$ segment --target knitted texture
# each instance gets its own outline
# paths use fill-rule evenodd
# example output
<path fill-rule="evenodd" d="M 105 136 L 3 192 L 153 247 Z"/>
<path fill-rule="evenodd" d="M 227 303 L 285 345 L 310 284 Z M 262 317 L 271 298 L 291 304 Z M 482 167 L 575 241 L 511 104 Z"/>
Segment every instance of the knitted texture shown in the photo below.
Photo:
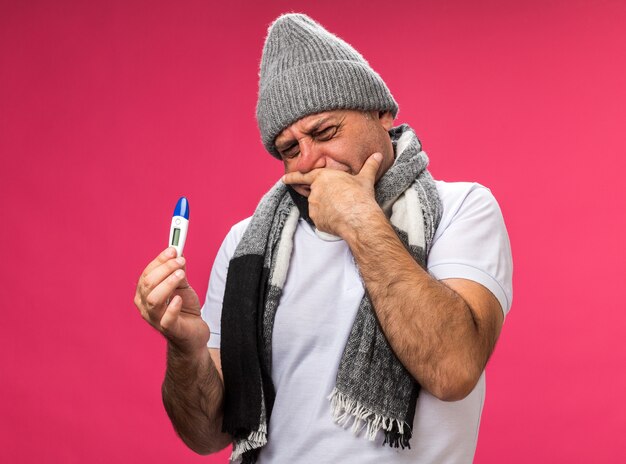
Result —
<path fill-rule="evenodd" d="M 223 429 L 234 437 L 232 460 L 246 464 L 255 462 L 259 452 L 269 439 L 269 423 L 276 394 L 271 377 L 273 325 L 289 270 L 294 235 L 301 213 L 288 192 L 287 186 L 279 181 L 261 200 L 229 263 L 221 319 L 221 356 L 225 390 Z M 351 426 L 355 434 L 362 433 L 368 439 L 373 441 L 381 430 L 389 447 L 410 447 L 414 415 L 420 386 L 395 356 L 378 321 L 369 297 L 366 292 L 361 301 L 338 368 L 335 387 L 330 393 L 329 417 L 342 426 Z M 412 129 L 405 124 L 389 131 L 396 155 L 395 163 L 381 178 L 375 188 L 376 200 L 388 217 L 398 236 L 417 263 L 425 268 L 432 240 L 441 218 L 442 208 L 435 184 L 427 169 L 428 159 Z"/>
<path fill-rule="evenodd" d="M 260 68 L 259 91 L 256 114 L 263 144 L 271 155 L 280 159 L 280 155 L 274 145 L 275 138 L 288 126 L 305 116 L 331 110 L 340 109 L 391 111 L 395 119 L 398 111 L 398 105 L 382 79 L 353 47 L 338 37 L 329 32 L 311 18 L 303 14 L 292 13 L 280 16 L 269 28 L 263 51 Z"/>

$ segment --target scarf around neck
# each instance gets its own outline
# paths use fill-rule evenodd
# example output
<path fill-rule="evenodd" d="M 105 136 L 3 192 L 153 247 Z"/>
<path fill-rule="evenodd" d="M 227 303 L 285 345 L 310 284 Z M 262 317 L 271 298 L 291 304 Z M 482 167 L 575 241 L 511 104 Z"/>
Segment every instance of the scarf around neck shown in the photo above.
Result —
<path fill-rule="evenodd" d="M 279 181 L 261 200 L 230 261 L 226 280 L 221 323 L 221 358 L 225 389 L 223 431 L 232 435 L 234 440 L 231 461 L 242 459 L 243 463 L 254 463 L 261 448 L 267 443 L 269 423 L 275 396 L 271 373 L 273 324 L 287 276 L 293 243 L 293 238 L 303 206 L 293 199 L 286 185 Z M 364 429 L 366 438 L 373 441 L 380 430 L 384 432 L 386 444 L 393 447 L 409 447 L 417 398 L 421 387 L 395 356 L 378 322 L 369 296 L 366 291 L 361 301 L 338 368 L 335 387 L 329 396 L 329 411 L 334 421 L 345 426 L 352 420 L 352 431 L 357 434 Z M 389 130 L 396 157 L 394 163 L 375 185 L 376 200 L 388 217 L 396 233 L 414 259 L 425 269 L 428 253 L 442 213 L 442 207 L 433 178 L 427 170 L 428 158 L 413 130 L 405 124 Z"/>

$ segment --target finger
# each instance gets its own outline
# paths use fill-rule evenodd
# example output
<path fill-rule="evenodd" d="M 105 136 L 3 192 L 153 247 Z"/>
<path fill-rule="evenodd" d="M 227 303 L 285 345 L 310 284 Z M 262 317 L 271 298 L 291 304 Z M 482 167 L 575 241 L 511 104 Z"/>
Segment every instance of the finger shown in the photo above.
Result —
<path fill-rule="evenodd" d="M 282 178 L 282 182 L 288 185 L 296 184 L 307 185 L 311 185 L 315 180 L 321 171 L 321 167 L 320 169 L 315 169 L 306 173 L 302 173 L 298 171 L 293 172 L 285 174 Z"/>
<path fill-rule="evenodd" d="M 152 261 L 147 266 L 142 273 L 142 277 L 147 276 L 153 269 L 171 259 L 176 257 L 177 253 L 175 247 L 169 247 L 164 250 Z"/>
<path fill-rule="evenodd" d="M 166 309 L 160 321 L 160 326 L 166 333 L 172 329 L 175 325 L 181 312 L 182 308 L 182 298 L 176 294 L 172 299 Z"/>
<path fill-rule="evenodd" d="M 377 174 L 381 164 L 382 158 L 382 154 L 377 152 L 371 155 L 365 162 L 358 175 L 365 178 L 370 179 L 374 183 Z"/>
<path fill-rule="evenodd" d="M 167 261 L 153 269 L 147 276 L 143 277 L 140 282 L 141 292 L 145 296 L 150 292 L 166 278 L 178 269 L 182 269 L 185 270 L 186 262 L 185 258 L 181 256 Z"/>
<path fill-rule="evenodd" d="M 185 288 L 189 286 L 186 279 L 185 273 L 182 269 L 178 269 L 166 278 L 153 289 L 146 297 L 146 304 L 149 311 L 157 307 L 162 307 L 166 301 L 177 288 Z"/>

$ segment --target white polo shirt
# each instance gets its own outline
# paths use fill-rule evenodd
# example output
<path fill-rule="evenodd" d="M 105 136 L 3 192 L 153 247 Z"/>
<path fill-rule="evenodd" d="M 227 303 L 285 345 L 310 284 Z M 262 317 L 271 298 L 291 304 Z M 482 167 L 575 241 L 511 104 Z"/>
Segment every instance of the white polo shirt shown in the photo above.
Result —
<path fill-rule="evenodd" d="M 332 242 L 320 240 L 305 220 L 300 220 L 294 236 L 294 246 L 283 294 L 277 311 L 272 338 L 272 379 L 277 393 L 269 427 L 268 442 L 259 455 L 259 463 L 329 463 L 344 462 L 364 464 L 397 463 L 471 463 L 474 455 L 485 392 L 484 372 L 473 391 L 464 400 L 444 403 L 422 389 L 417 402 L 410 449 L 398 449 L 382 446 L 383 432 L 372 442 L 352 434 L 349 422 L 345 429 L 333 422 L 328 397 L 335 385 L 338 366 L 364 290 L 349 247 L 343 240 Z M 432 244 L 427 269 L 436 279 L 463 278 L 479 282 L 496 296 L 505 315 L 512 305 L 512 259 L 508 236 L 500 209 L 490 190 L 476 183 L 435 181 L 443 204 L 443 215 Z M 220 348 L 221 313 L 228 263 L 248 223 L 249 218 L 234 226 L 226 237 L 215 259 L 202 315 L 211 329 L 210 348 Z"/>

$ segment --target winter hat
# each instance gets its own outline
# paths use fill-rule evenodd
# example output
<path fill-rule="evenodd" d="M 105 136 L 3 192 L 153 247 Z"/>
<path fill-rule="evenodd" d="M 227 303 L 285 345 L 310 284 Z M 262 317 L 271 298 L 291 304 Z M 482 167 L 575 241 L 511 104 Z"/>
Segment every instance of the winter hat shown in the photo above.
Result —
<path fill-rule="evenodd" d="M 263 51 L 260 68 L 259 91 L 257 106 L 257 120 L 264 146 L 272 156 L 282 159 L 274 145 L 275 138 L 288 126 L 305 116 L 325 111 L 340 109 L 391 111 L 394 119 L 398 111 L 398 105 L 382 79 L 353 47 L 338 37 L 329 32 L 311 18 L 303 14 L 290 13 L 278 17 L 269 28 Z"/>

